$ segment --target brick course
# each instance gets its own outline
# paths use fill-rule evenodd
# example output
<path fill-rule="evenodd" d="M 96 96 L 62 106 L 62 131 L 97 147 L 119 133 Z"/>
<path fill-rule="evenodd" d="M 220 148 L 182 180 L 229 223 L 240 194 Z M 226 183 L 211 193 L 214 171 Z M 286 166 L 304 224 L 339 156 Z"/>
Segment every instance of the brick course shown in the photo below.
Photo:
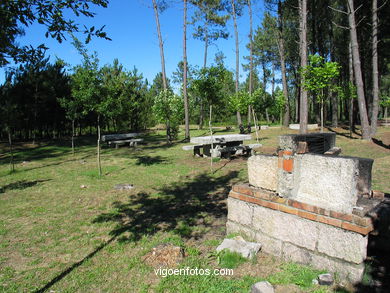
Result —
<path fill-rule="evenodd" d="M 341 228 L 345 230 L 351 231 L 365 235 L 369 234 L 373 229 L 373 225 L 371 217 L 362 217 L 357 215 L 342 213 L 321 208 L 294 200 L 279 197 L 276 193 L 252 187 L 247 184 L 238 184 L 233 186 L 232 190 L 229 194 L 229 197 L 235 198 L 243 201 L 286 213 L 299 216 L 299 217 Z"/>

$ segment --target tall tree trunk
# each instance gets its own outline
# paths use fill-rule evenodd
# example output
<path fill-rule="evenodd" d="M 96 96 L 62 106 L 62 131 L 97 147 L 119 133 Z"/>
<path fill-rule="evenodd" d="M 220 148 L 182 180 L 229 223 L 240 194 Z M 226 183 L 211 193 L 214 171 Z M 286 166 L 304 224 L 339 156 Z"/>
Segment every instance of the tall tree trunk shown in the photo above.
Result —
<path fill-rule="evenodd" d="M 33 137 L 33 141 L 32 144 L 35 145 L 36 139 L 37 121 L 38 103 L 38 83 L 37 80 L 35 84 L 34 101 L 34 124 L 32 132 Z"/>
<path fill-rule="evenodd" d="M 264 61 L 262 63 L 263 79 L 264 92 L 266 90 L 267 84 L 266 66 L 266 65 Z M 267 122 L 267 124 L 270 124 L 268 110 L 268 108 L 265 109 L 265 114 Z M 266 98 L 266 96 L 264 96 L 264 101 Z"/>
<path fill-rule="evenodd" d="M 239 89 L 239 41 L 238 36 L 237 19 L 235 3 L 235 0 L 231 0 L 232 12 L 234 25 L 235 39 L 235 45 L 236 61 L 236 65 L 235 84 L 235 92 L 238 93 Z M 236 114 L 237 118 L 237 123 L 240 128 L 242 128 L 242 124 L 241 115 L 239 111 L 238 110 Z"/>
<path fill-rule="evenodd" d="M 352 139 L 352 133 L 355 131 L 354 126 L 354 121 L 353 117 L 354 111 L 354 102 L 353 95 L 350 91 L 350 96 L 349 115 L 349 122 L 350 136 Z M 350 42 L 349 45 L 349 87 L 351 91 L 353 84 L 354 86 L 354 79 L 353 66 L 352 47 Z"/>
<path fill-rule="evenodd" d="M 300 30 L 299 34 L 300 36 L 300 64 L 301 68 L 306 67 L 307 65 L 307 0 L 299 0 Z M 307 133 L 308 113 L 308 93 L 306 89 L 301 85 L 300 92 L 300 106 L 299 115 L 300 133 L 302 134 Z M 301 84 L 305 83 L 304 82 L 304 77 L 302 74 L 301 79 Z"/>
<path fill-rule="evenodd" d="M 272 62 L 272 68 L 271 77 L 272 75 L 271 84 L 271 94 L 272 98 L 274 98 L 275 84 L 275 68 L 276 66 L 274 60 Z"/>
<path fill-rule="evenodd" d="M 354 1 L 352 0 L 348 0 L 348 17 L 350 29 L 350 36 L 352 48 L 353 63 L 355 79 L 357 89 L 358 103 L 360 116 L 362 136 L 362 139 L 367 140 L 371 140 L 371 129 L 369 124 L 367 111 L 365 97 L 363 80 L 362 75 L 360 57 L 355 18 Z"/>
<path fill-rule="evenodd" d="M 336 93 L 329 91 L 329 93 L 331 100 L 332 119 L 332 127 L 338 127 L 338 99 Z"/>
<path fill-rule="evenodd" d="M 186 35 L 187 29 L 187 0 L 183 0 L 183 6 L 184 4 L 183 11 L 183 96 L 184 100 L 185 122 L 185 140 L 189 140 L 190 138 L 189 121 L 189 110 L 187 90 L 187 56 L 186 47 L 187 33 Z"/>
<path fill-rule="evenodd" d="M 378 20 L 377 11 L 378 9 L 377 4 L 377 0 L 373 0 L 372 3 L 372 77 L 373 87 L 372 91 L 373 95 L 372 107 L 371 120 L 371 137 L 375 135 L 377 128 L 377 123 L 379 107 L 379 88 L 378 57 L 377 46 Z"/>
<path fill-rule="evenodd" d="M 205 69 L 207 65 L 208 49 L 209 43 L 208 28 L 208 24 L 206 20 L 204 28 L 204 53 L 203 68 Z M 199 122 L 198 129 L 203 129 L 204 119 L 204 104 L 203 97 L 201 97 L 200 104 L 200 109 Z"/>
<path fill-rule="evenodd" d="M 251 0 L 247 0 L 249 13 L 250 27 L 249 35 L 250 43 L 250 53 L 249 60 L 250 58 L 249 81 L 249 85 L 248 89 L 250 97 L 252 95 L 253 85 L 253 18 L 252 11 Z M 250 134 L 251 124 L 251 105 L 248 105 L 248 114 L 247 116 L 248 128 Z"/>
<path fill-rule="evenodd" d="M 281 4 L 279 0 L 278 7 L 278 16 L 279 14 L 278 21 L 278 48 L 280 60 L 281 68 L 282 82 L 284 98 L 285 98 L 285 105 L 283 119 L 283 124 L 284 128 L 289 126 L 290 116 L 290 110 L 288 94 L 287 76 L 286 72 L 285 57 L 284 43 L 283 32 Z"/>
<path fill-rule="evenodd" d="M 13 148 L 12 138 L 11 127 L 8 127 L 8 139 L 9 143 L 10 157 L 10 171 L 13 172 L 15 171 L 14 161 Z"/>
<path fill-rule="evenodd" d="M 159 16 L 157 3 L 156 0 L 152 0 L 156 23 L 157 31 L 159 42 L 160 54 L 162 71 L 163 86 L 164 90 L 167 90 L 167 83 L 165 67 L 165 59 L 163 42 L 160 27 Z"/>
<path fill-rule="evenodd" d="M 204 43 L 205 41 L 204 53 L 203 68 L 206 68 L 207 64 L 208 50 L 209 41 L 208 32 L 208 24 L 206 21 L 204 28 Z"/>
<path fill-rule="evenodd" d="M 201 98 L 200 103 L 200 113 L 199 122 L 198 129 L 203 129 L 204 119 L 204 105 L 203 105 L 204 103 L 203 98 Z"/>
<path fill-rule="evenodd" d="M 97 118 L 97 158 L 98 170 L 99 178 L 102 174 L 101 164 L 100 151 L 100 136 L 101 138 L 100 129 L 100 115 L 98 115 Z"/>
<path fill-rule="evenodd" d="M 75 128 L 75 121 L 76 120 L 72 119 L 72 135 L 71 139 L 72 153 L 73 157 L 75 154 L 74 144 Z"/>

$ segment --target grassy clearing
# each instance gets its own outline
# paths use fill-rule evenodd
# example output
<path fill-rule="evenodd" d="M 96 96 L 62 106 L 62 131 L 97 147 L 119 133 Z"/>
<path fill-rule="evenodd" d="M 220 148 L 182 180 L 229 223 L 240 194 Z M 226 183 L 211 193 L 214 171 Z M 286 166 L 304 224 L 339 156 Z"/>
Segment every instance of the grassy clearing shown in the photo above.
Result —
<path fill-rule="evenodd" d="M 225 200 L 232 185 L 241 181 L 247 181 L 245 158 L 215 161 L 210 171 L 210 160 L 192 157 L 191 152 L 182 151 L 183 142 L 166 146 L 162 130 L 145 134 L 145 143 L 137 148 L 102 149 L 103 178 L 97 176 L 94 139 L 83 138 L 76 141 L 77 149 L 76 155 L 72 156 L 69 141 L 42 142 L 38 145 L 18 144 L 16 150 L 16 173 L 9 174 L 8 158 L 6 145 L 1 145 L 0 166 L 0 291 L 11 292 L 50 290 L 58 292 L 171 292 L 247 292 L 250 285 L 257 281 L 266 279 L 280 286 L 298 286 L 294 289 L 309 292 L 325 292 L 324 288 L 312 286 L 308 282 L 316 272 L 308 268 L 285 264 L 262 253 L 255 262 L 248 262 L 238 265 L 233 276 L 156 276 L 153 268 L 145 264 L 141 258 L 159 243 L 172 243 L 185 247 L 188 256 L 179 267 L 220 268 L 217 257 L 213 254 L 215 248 L 225 236 L 226 205 Z M 373 187 L 389 193 L 390 161 L 390 151 L 385 146 L 390 143 L 390 132 L 380 128 L 376 143 L 365 143 L 359 140 L 344 137 L 341 129 L 336 143 L 343 148 L 343 154 L 374 158 Z M 287 131 L 276 129 L 261 131 L 263 152 L 273 153 L 277 145 L 277 136 Z M 114 191 L 113 186 L 121 183 L 134 183 L 134 189 L 127 191 Z M 191 136 L 208 135 L 207 131 L 193 130 Z"/>

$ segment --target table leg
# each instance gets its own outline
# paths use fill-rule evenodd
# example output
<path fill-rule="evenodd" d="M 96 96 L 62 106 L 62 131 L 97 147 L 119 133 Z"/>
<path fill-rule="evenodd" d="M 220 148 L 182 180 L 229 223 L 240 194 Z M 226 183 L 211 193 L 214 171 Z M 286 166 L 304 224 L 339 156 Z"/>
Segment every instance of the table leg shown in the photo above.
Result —
<path fill-rule="evenodd" d="M 211 156 L 211 145 L 203 145 L 203 155 L 207 157 Z"/>

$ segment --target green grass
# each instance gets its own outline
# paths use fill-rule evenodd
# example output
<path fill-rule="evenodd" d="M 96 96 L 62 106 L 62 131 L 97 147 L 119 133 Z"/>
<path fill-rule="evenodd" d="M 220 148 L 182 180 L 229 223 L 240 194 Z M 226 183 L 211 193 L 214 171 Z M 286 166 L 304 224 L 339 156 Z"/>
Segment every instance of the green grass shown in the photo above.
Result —
<path fill-rule="evenodd" d="M 238 267 L 240 264 L 244 263 L 248 260 L 245 258 L 240 254 L 235 252 L 231 252 L 227 250 L 224 250 L 219 253 L 218 254 L 218 262 L 220 267 L 225 268 L 233 269 Z"/>
<path fill-rule="evenodd" d="M 293 263 L 287 263 L 281 266 L 282 271 L 270 276 L 268 279 L 270 283 L 275 284 L 294 284 L 300 287 L 305 288 L 313 287 L 312 280 L 317 278 L 318 274 L 325 273 L 325 271 L 314 270 L 309 267 L 304 266 Z"/>
<path fill-rule="evenodd" d="M 144 135 L 145 143 L 135 149 L 124 147 L 117 149 L 102 147 L 102 162 L 103 176 L 99 177 L 97 172 L 95 138 L 80 138 L 76 140 L 76 155 L 72 156 L 69 141 L 43 141 L 34 146 L 24 143 L 15 143 L 15 173 L 9 173 L 9 160 L 7 144 L 0 144 L 0 292 L 27 292 L 44 289 L 63 292 L 248 292 L 251 285 L 257 281 L 268 279 L 277 284 L 298 284 L 302 290 L 310 292 L 323 289 L 308 286 L 310 270 L 300 268 L 295 270 L 288 265 L 274 268 L 281 273 L 250 275 L 251 270 L 258 264 L 250 262 L 238 264 L 236 269 L 247 267 L 248 273 L 242 273 L 236 276 L 171 276 L 164 278 L 156 276 L 152 267 L 145 264 L 142 259 L 153 247 L 161 243 L 171 243 L 185 248 L 187 256 L 179 267 L 220 268 L 216 257 L 210 257 L 225 236 L 226 208 L 225 199 L 233 184 L 247 180 L 246 159 L 240 158 L 229 161 L 224 159 L 214 162 L 210 171 L 210 159 L 194 158 L 190 152 L 182 151 L 183 142 L 166 146 L 163 130 Z M 345 154 L 374 158 L 373 187 L 389 193 L 390 151 L 383 147 L 338 135 L 337 142 Z M 277 136 L 287 131 L 279 129 L 269 129 L 260 132 L 264 151 L 271 154 L 277 146 Z M 131 183 L 135 188 L 127 192 L 114 190 L 114 184 Z M 377 139 L 384 142 L 388 133 L 381 127 Z M 208 135 L 208 130 L 192 130 L 191 136 Z M 230 133 L 222 129 L 216 133 Z M 181 131 L 179 139 L 184 139 Z"/>

